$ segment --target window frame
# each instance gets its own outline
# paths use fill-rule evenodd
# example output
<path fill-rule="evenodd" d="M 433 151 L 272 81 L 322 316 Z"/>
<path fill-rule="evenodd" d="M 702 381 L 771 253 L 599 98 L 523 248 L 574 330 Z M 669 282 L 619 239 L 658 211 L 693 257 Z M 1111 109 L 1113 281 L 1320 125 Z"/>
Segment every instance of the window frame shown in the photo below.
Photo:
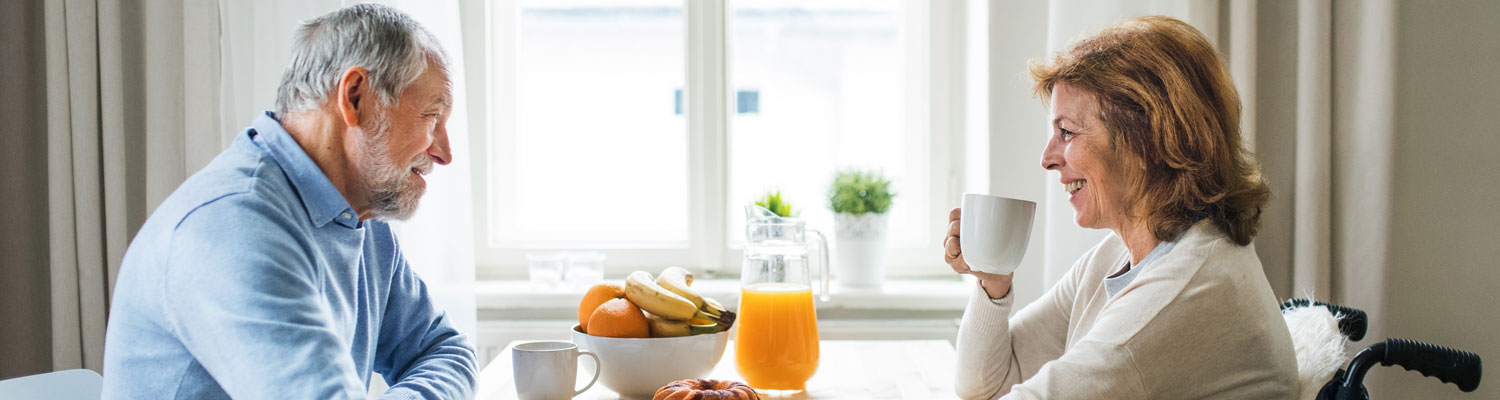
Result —
<path fill-rule="evenodd" d="M 732 28 L 728 0 L 684 0 L 686 79 L 682 97 L 687 126 L 689 239 L 685 246 L 654 248 L 608 248 L 582 243 L 565 244 L 540 242 L 534 247 L 497 247 L 491 232 L 496 216 L 489 208 L 504 185 L 497 183 L 493 164 L 498 147 L 515 141 L 515 63 L 502 58 L 516 51 L 516 0 L 483 1 L 483 28 L 471 30 L 469 36 L 481 38 L 465 50 L 480 55 L 482 79 L 471 79 L 472 92 L 483 97 L 475 102 L 477 128 L 472 143 L 474 197 L 476 272 L 481 279 L 525 279 L 527 254 L 588 250 L 606 254 L 606 277 L 622 276 L 636 269 L 655 270 L 668 265 L 679 265 L 709 277 L 737 277 L 742 251 L 729 241 L 726 219 L 731 207 L 727 206 L 728 150 L 726 146 L 734 104 L 728 85 L 731 74 L 729 52 Z M 941 235 L 947 228 L 946 214 L 958 204 L 964 181 L 965 79 L 965 18 L 963 2 L 929 2 L 922 0 L 903 0 L 907 25 L 914 26 L 907 42 L 909 76 L 915 74 L 921 78 L 906 80 L 910 91 L 927 95 L 912 97 L 907 128 L 927 130 L 928 214 L 933 216 L 925 226 L 933 240 L 919 248 L 887 248 L 887 277 L 945 276 L 952 273 L 941 261 Z M 832 231 L 824 233 L 833 245 Z"/>

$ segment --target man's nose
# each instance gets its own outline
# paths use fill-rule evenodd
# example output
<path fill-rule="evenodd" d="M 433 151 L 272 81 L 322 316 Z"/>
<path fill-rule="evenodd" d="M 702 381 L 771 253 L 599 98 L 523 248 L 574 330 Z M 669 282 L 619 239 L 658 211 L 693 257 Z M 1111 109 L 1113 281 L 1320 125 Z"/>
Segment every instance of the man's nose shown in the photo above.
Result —
<path fill-rule="evenodd" d="M 449 165 L 452 161 L 452 155 L 445 123 L 439 123 L 433 133 L 433 140 L 427 152 L 436 164 L 443 165 Z"/>

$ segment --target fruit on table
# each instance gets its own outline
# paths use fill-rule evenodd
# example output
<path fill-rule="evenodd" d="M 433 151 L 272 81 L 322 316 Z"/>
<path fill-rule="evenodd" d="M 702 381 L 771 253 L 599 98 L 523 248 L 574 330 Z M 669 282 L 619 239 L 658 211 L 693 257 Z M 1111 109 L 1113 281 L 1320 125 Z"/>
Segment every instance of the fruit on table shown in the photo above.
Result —
<path fill-rule="evenodd" d="M 588 321 L 596 309 L 601 305 L 610 300 L 618 298 L 624 298 L 624 287 L 617 283 L 600 283 L 591 287 L 581 300 L 577 313 L 578 322 L 583 332 L 588 332 Z"/>
<path fill-rule="evenodd" d="M 733 314 L 710 315 L 700 309 L 692 302 L 675 293 L 656 284 L 649 273 L 644 271 L 635 271 L 626 277 L 625 292 L 626 298 L 644 310 L 667 319 L 680 320 L 688 320 L 696 317 L 713 320 L 727 325 L 733 323 Z"/>
<path fill-rule="evenodd" d="M 662 271 L 656 278 L 655 283 L 664 288 L 688 300 L 705 313 L 717 318 L 727 311 L 716 301 L 711 301 L 689 287 L 693 281 L 693 277 L 689 270 L 676 266 L 671 266 Z"/>
<path fill-rule="evenodd" d="M 688 287 L 692 281 L 691 273 L 681 267 L 669 267 L 663 274 L 663 279 L 654 279 L 646 271 L 636 271 L 628 276 L 624 285 L 617 283 L 601 283 L 593 286 L 582 297 L 577 311 L 578 331 L 591 335 L 622 338 L 675 337 L 727 331 L 736 319 L 735 313 L 725 310 L 721 304 L 712 298 L 703 296 Z M 678 288 L 675 291 L 656 283 L 663 282 Z M 682 291 L 695 300 L 691 300 L 678 292 Z"/>
<path fill-rule="evenodd" d="M 694 325 L 688 321 L 674 320 L 667 319 L 653 314 L 647 314 L 651 337 L 655 338 L 688 336 L 693 335 L 709 333 L 715 333 L 720 331 L 719 325 L 712 323 L 704 325 Z"/>
<path fill-rule="evenodd" d="M 690 272 L 683 268 L 675 266 L 671 266 L 663 270 L 655 279 L 655 283 L 677 294 L 694 303 L 695 306 L 701 307 L 703 303 L 703 298 L 689 287 L 693 278 Z"/>
<path fill-rule="evenodd" d="M 735 313 L 729 311 L 716 300 L 709 297 L 704 297 L 704 303 L 700 308 L 713 315 L 719 315 L 722 319 L 726 319 L 732 322 L 736 318 Z"/>
<path fill-rule="evenodd" d="M 588 327 L 584 332 L 590 335 L 606 337 L 623 338 L 645 338 L 650 337 L 649 322 L 642 310 L 630 301 L 623 298 L 615 298 L 607 301 L 596 309 L 589 318 Z"/>

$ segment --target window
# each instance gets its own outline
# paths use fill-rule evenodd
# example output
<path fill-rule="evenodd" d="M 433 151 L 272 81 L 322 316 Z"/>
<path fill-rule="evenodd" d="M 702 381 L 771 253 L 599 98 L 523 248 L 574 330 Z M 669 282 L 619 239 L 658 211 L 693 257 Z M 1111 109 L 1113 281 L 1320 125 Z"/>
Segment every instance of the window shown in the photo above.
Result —
<path fill-rule="evenodd" d="M 934 59 L 926 0 L 835 1 L 745 0 L 728 2 L 707 0 L 508 0 L 490 4 L 489 84 L 490 133 L 476 156 L 477 258 L 482 276 L 524 276 L 525 254 L 571 249 L 597 250 L 607 254 L 606 271 L 612 277 L 635 269 L 679 265 L 702 271 L 738 272 L 745 204 L 770 190 L 780 190 L 810 224 L 833 239 L 832 215 L 825 197 L 835 170 L 848 167 L 881 170 L 899 192 L 890 217 L 887 261 L 892 275 L 941 275 L 938 240 L 957 195 L 961 151 L 951 148 L 961 133 L 934 122 L 932 109 L 949 106 L 932 88 L 932 67 L 962 62 Z"/>
<path fill-rule="evenodd" d="M 610 1 L 594 4 L 540 0 L 523 0 L 515 3 L 514 71 L 511 131 L 497 136 L 489 159 L 494 173 L 489 206 L 491 245 L 506 248 L 564 247 L 668 248 L 688 245 L 687 214 L 688 202 L 685 119 L 672 110 L 673 89 L 684 86 L 683 7 L 659 1 Z"/>

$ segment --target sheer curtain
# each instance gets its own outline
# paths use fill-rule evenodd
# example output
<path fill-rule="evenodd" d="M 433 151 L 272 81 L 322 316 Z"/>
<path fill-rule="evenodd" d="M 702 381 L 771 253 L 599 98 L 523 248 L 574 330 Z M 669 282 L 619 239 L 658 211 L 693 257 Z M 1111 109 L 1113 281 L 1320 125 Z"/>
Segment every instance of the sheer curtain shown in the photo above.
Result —
<path fill-rule="evenodd" d="M 178 1 L 161 1 L 144 4 L 114 0 L 91 1 L 46 1 L 40 25 L 45 37 L 45 99 L 36 99 L 46 104 L 46 209 L 34 211 L 46 216 L 47 258 L 50 323 L 37 321 L 50 332 L 52 369 L 89 368 L 99 372 L 102 366 L 104 335 L 111 290 L 128 242 L 149 214 L 187 175 L 205 165 L 224 145 L 211 132 L 217 130 L 217 88 L 203 83 L 214 81 L 217 22 L 212 4 Z"/>
<path fill-rule="evenodd" d="M 446 125 L 455 158 L 451 164 L 437 169 L 429 177 L 428 192 L 413 218 L 405 222 L 394 224 L 407 257 L 413 267 L 423 278 L 439 306 L 445 308 L 460 330 L 474 341 L 478 340 L 474 279 L 473 198 L 471 193 L 472 165 L 469 135 L 480 134 L 469 129 L 469 97 L 465 66 L 466 56 L 462 42 L 459 0 L 389 0 L 382 3 L 404 10 L 434 33 L 443 44 L 450 58 L 450 73 L 453 84 L 454 110 Z"/>
<path fill-rule="evenodd" d="M 471 181 L 470 139 L 467 89 L 458 0 L 389 0 L 376 2 L 403 10 L 438 37 L 450 58 L 455 104 L 447 128 L 455 158 L 452 164 L 436 168 L 428 178 L 428 190 L 416 214 L 408 221 L 393 223 L 402 249 L 411 266 L 424 280 L 437 305 L 446 311 L 459 330 L 473 339 L 477 339 L 474 287 Z M 257 112 L 274 108 L 274 95 L 290 51 L 292 35 L 301 22 L 356 2 L 333 0 L 295 0 L 239 1 L 221 0 L 219 16 L 223 24 L 221 63 L 225 66 L 221 72 L 223 132 L 230 135 L 246 127 Z"/>

